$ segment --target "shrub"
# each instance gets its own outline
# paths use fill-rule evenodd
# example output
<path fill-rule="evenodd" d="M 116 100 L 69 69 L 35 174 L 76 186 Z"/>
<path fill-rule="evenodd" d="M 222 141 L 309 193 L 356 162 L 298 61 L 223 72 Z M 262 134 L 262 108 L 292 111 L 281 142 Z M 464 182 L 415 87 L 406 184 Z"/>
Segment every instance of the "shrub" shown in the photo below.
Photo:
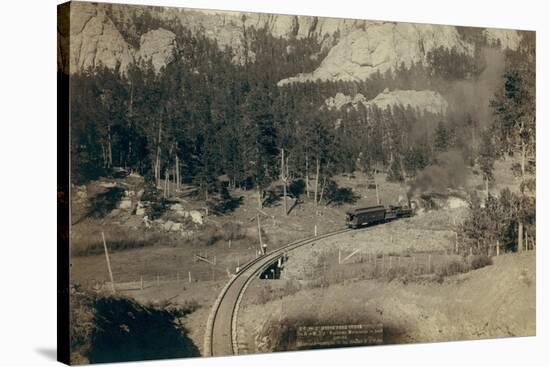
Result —
<path fill-rule="evenodd" d="M 305 183 L 303 179 L 299 179 L 291 182 L 288 188 L 288 193 L 293 197 L 298 198 L 305 193 Z"/>
<path fill-rule="evenodd" d="M 217 242 L 223 239 L 223 235 L 222 234 L 217 228 L 213 227 L 207 227 L 209 228 L 204 228 L 204 230 L 198 234 L 198 235 L 194 240 L 195 244 L 198 245 L 211 246 Z"/>
<path fill-rule="evenodd" d="M 356 202 L 360 197 L 354 193 L 352 189 L 347 187 L 338 187 L 337 183 L 332 180 L 327 181 L 327 186 L 325 190 L 325 196 L 328 204 L 332 203 L 337 206 L 345 203 L 352 204 Z"/>
<path fill-rule="evenodd" d="M 113 252 L 149 246 L 153 245 L 159 241 L 160 234 L 152 233 L 145 233 L 139 230 L 133 230 L 129 228 L 114 225 L 107 227 L 92 227 L 85 229 L 81 229 L 82 232 L 78 239 L 71 241 L 71 255 L 76 256 L 84 256 L 102 254 L 104 251 L 101 233 L 103 229 L 109 250 Z"/>
<path fill-rule="evenodd" d="M 493 264 L 492 259 L 486 255 L 480 254 L 482 255 L 475 255 L 470 261 L 470 268 L 473 270 L 482 268 L 486 266 L 491 265 Z"/>
<path fill-rule="evenodd" d="M 152 220 L 160 218 L 165 212 L 169 206 L 172 202 L 162 197 L 161 191 L 155 187 L 152 183 L 148 183 L 144 189 L 144 193 L 141 199 L 144 202 L 148 202 L 149 204 L 146 208 L 146 213 L 148 217 Z"/>
<path fill-rule="evenodd" d="M 467 264 L 462 261 L 458 259 L 452 259 L 436 266 L 435 272 L 437 276 L 442 277 L 450 276 L 468 271 L 469 270 Z"/>
<path fill-rule="evenodd" d="M 146 208 L 146 213 L 149 218 L 149 219 L 153 220 L 158 219 L 165 213 L 169 205 L 169 201 L 165 199 L 161 199 L 157 201 L 152 201 Z"/>
<path fill-rule="evenodd" d="M 246 237 L 246 232 L 242 225 L 238 223 L 231 222 L 229 223 L 225 223 L 223 224 L 221 229 L 223 232 L 223 238 L 227 241 L 231 239 L 231 240 L 235 240 L 242 239 Z"/>
<path fill-rule="evenodd" d="M 116 208 L 122 197 L 124 193 L 124 189 L 120 187 L 116 186 L 107 189 L 107 190 L 98 193 L 90 199 L 90 217 L 103 217 L 109 213 Z"/>
<path fill-rule="evenodd" d="M 236 209 L 241 205 L 243 201 L 243 197 L 232 197 L 228 190 L 226 186 L 220 186 L 218 189 L 219 194 L 211 196 L 207 203 L 208 208 L 213 212 L 220 215 L 232 212 Z"/>
<path fill-rule="evenodd" d="M 204 228 L 192 241 L 196 245 L 200 246 L 203 245 L 207 246 L 211 246 L 215 244 L 220 241 L 239 240 L 247 237 L 246 230 L 240 224 L 236 223 L 225 223 L 220 227 L 216 227 L 212 226 Z"/>
<path fill-rule="evenodd" d="M 408 279 L 409 271 L 410 273 L 409 269 L 403 266 L 397 266 L 389 269 L 385 272 L 384 277 L 386 281 L 391 281 L 395 279 Z"/>

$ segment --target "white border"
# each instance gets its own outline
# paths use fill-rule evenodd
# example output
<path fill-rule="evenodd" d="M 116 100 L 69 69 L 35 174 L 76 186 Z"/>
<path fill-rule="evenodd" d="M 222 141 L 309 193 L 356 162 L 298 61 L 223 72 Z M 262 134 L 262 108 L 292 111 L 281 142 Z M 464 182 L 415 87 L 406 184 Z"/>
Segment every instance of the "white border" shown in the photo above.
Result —
<path fill-rule="evenodd" d="M 2 102 L 0 112 L 0 199 L 1 288 L 0 329 L 1 343 L 0 366 L 38 366 L 55 364 L 56 325 L 55 318 L 56 209 L 55 202 L 56 180 L 56 4 L 54 0 L 4 2 L 2 8 L 0 25 L 2 38 L 0 59 Z M 500 366 L 545 365 L 548 360 L 546 350 L 550 344 L 548 318 L 543 312 L 548 290 L 547 273 L 542 266 L 550 262 L 544 247 L 548 238 L 548 196 L 544 191 L 548 148 L 543 142 L 548 139 L 548 107 L 543 103 L 550 98 L 548 87 L 542 81 L 549 81 L 549 13 L 543 1 L 495 1 L 463 0 L 451 2 L 411 0 L 363 1 L 341 0 L 330 2 L 306 0 L 247 1 L 243 0 L 136 0 L 116 2 L 124 3 L 326 16 L 525 29 L 536 30 L 538 59 L 537 76 L 538 98 L 537 109 L 538 131 L 537 172 L 538 228 L 537 279 L 537 337 L 478 341 L 379 347 L 221 358 L 203 358 L 139 363 L 135 366 L 303 366 L 393 365 L 420 366 Z"/>

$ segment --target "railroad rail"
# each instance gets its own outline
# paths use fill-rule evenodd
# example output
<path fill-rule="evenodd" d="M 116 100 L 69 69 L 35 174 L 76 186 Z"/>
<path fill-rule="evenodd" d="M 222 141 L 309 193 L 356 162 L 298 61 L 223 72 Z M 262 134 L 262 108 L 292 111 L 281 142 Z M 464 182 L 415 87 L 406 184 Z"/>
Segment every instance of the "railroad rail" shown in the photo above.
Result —
<path fill-rule="evenodd" d="M 221 291 L 213 306 L 207 322 L 204 343 L 204 348 L 205 356 L 214 356 L 233 355 L 238 354 L 237 327 L 237 319 L 240 303 L 248 285 L 266 269 L 272 264 L 282 257 L 288 252 L 305 245 L 330 237 L 352 231 L 351 229 L 344 229 L 296 241 L 281 247 L 261 257 L 254 259 L 242 267 L 238 273 L 234 275 Z"/>

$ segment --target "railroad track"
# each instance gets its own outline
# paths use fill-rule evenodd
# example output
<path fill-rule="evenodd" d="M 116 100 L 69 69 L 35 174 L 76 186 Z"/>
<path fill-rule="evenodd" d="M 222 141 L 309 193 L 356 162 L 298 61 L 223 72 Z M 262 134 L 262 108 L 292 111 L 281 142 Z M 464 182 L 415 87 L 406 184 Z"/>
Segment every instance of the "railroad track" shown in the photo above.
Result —
<path fill-rule="evenodd" d="M 351 229 L 345 229 L 325 234 L 296 241 L 275 250 L 266 255 L 253 260 L 243 266 L 239 273 L 235 274 L 225 287 L 221 291 L 213 306 L 207 322 L 204 343 L 205 356 L 214 356 L 233 355 L 238 354 L 237 325 L 237 319 L 240 303 L 248 285 L 266 269 L 272 264 L 288 252 L 305 245 L 333 236 L 352 231 Z"/>

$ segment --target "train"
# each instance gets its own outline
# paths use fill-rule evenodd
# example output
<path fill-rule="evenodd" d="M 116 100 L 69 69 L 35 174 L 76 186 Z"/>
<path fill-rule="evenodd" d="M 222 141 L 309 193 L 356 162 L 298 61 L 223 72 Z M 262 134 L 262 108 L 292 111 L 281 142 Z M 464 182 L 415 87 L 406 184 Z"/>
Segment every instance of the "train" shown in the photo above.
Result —
<path fill-rule="evenodd" d="M 390 206 L 378 205 L 374 206 L 359 208 L 346 212 L 346 225 L 350 228 L 356 229 L 360 227 L 374 224 L 383 223 L 396 219 L 410 217 L 415 214 L 412 206 L 388 205 Z"/>

